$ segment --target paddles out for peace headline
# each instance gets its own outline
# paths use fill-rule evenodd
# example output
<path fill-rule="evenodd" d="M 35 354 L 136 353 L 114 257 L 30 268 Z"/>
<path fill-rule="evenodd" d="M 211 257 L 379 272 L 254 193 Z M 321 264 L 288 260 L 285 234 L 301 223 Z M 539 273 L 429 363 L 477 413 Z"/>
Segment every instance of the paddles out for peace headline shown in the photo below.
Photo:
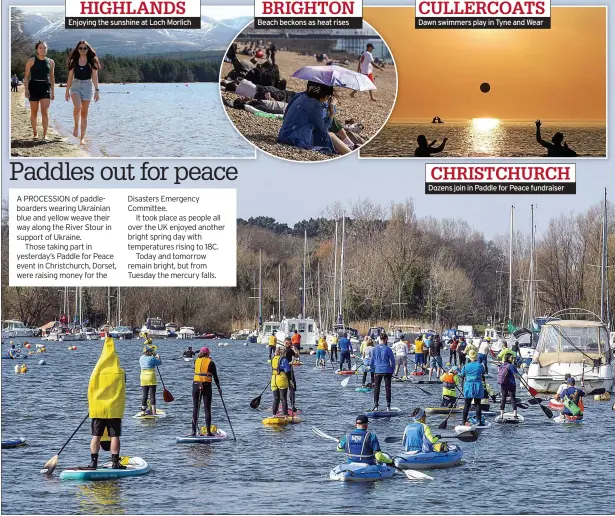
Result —
<path fill-rule="evenodd" d="M 173 178 L 173 184 L 181 184 L 185 181 L 233 181 L 237 179 L 239 171 L 235 166 L 203 166 L 177 165 L 173 166 L 153 165 L 149 162 L 143 162 L 140 166 L 136 166 L 131 163 L 120 166 L 102 166 L 98 172 L 98 176 L 105 181 L 167 181 Z M 72 165 L 68 160 L 51 165 L 49 161 L 37 166 L 28 165 L 19 161 L 12 161 L 11 166 L 11 173 L 10 180 L 15 181 L 21 180 L 30 181 L 92 181 L 96 175 L 96 167 L 91 165 L 86 166 Z"/>

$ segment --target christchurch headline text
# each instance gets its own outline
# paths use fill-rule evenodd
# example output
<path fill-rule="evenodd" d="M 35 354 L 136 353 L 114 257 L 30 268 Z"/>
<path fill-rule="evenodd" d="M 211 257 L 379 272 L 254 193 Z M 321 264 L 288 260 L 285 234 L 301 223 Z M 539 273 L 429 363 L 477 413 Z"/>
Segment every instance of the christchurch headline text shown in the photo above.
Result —
<path fill-rule="evenodd" d="M 526 181 L 530 182 L 545 181 L 558 181 L 567 182 L 574 181 L 571 172 L 571 166 L 514 166 L 436 166 L 431 169 L 428 174 L 428 181 L 480 181 L 484 180 L 489 181 Z"/>

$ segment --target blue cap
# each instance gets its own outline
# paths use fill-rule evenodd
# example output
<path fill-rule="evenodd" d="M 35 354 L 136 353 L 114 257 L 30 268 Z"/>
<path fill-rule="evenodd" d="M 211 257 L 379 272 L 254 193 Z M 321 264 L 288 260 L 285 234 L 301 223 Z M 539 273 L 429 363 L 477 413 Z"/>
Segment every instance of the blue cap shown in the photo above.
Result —
<path fill-rule="evenodd" d="M 574 378 L 572 377 L 571 377 L 567 379 L 567 383 L 571 385 L 575 385 L 575 383 L 576 383 Z"/>

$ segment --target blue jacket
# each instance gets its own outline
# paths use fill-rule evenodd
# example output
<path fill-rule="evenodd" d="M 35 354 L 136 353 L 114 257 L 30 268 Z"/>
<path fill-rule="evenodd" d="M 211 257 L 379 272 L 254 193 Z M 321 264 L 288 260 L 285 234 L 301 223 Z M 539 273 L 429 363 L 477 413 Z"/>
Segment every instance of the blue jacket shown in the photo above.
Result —
<path fill-rule="evenodd" d="M 376 452 L 380 451 L 380 446 L 376 435 L 366 430 L 358 428 L 342 437 L 338 445 L 338 451 L 344 451 L 349 462 L 358 462 L 370 464 L 376 464 L 374 456 Z"/>
<path fill-rule="evenodd" d="M 425 434 L 425 427 L 419 422 L 415 422 L 407 425 L 403 435 L 402 444 L 404 451 L 408 451 L 429 452 L 433 451 L 433 446 Z"/>
<path fill-rule="evenodd" d="M 464 378 L 463 393 L 465 398 L 477 398 L 484 399 L 484 390 L 482 378 L 485 373 L 483 365 L 477 362 L 469 362 L 461 369 L 460 376 Z"/>
<path fill-rule="evenodd" d="M 162 364 L 161 360 L 153 356 L 146 355 L 142 355 L 139 360 L 140 365 L 141 369 L 153 369 L 157 366 L 161 365 Z"/>
<path fill-rule="evenodd" d="M 329 132 L 329 128 L 331 124 L 331 119 L 323 114 L 323 105 L 319 100 L 309 97 L 304 93 L 299 93 L 292 98 L 286 109 L 282 125 L 278 135 L 278 143 L 284 143 L 298 147 L 330 154 L 336 154 Z"/>
<path fill-rule="evenodd" d="M 378 374 L 391 374 L 394 372 L 395 362 L 395 357 L 391 348 L 384 344 L 378 344 L 372 353 L 371 364 L 371 370 Z"/>
<path fill-rule="evenodd" d="M 348 351 L 352 351 L 352 345 L 350 339 L 346 338 L 347 337 L 343 337 L 338 341 L 339 350 L 342 352 Z"/>

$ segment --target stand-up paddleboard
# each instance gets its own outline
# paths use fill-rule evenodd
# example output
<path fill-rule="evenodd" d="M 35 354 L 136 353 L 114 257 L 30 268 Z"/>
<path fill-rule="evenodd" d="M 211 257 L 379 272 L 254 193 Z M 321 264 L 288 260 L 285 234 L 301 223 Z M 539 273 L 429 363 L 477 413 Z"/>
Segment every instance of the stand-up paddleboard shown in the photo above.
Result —
<path fill-rule="evenodd" d="M 63 470 L 60 475 L 60 480 L 107 480 L 143 475 L 149 472 L 150 468 L 147 462 L 143 459 L 139 457 L 121 457 L 121 463 L 126 466 L 126 469 L 113 469 L 111 460 L 94 470 L 83 468 L 71 468 Z"/>
<path fill-rule="evenodd" d="M 13 438 L 15 439 L 2 440 L 1 443 L 1 448 L 3 449 L 7 449 L 14 448 L 22 446 L 26 444 L 26 439 L 24 438 Z"/>
<path fill-rule="evenodd" d="M 410 382 L 414 384 L 441 384 L 442 382 L 438 380 L 414 380 Z"/>
<path fill-rule="evenodd" d="M 289 416 L 293 416 L 295 417 L 303 412 L 299 409 L 293 411 L 289 409 L 288 412 Z M 280 412 L 279 411 L 276 415 L 276 417 L 283 417 L 283 414 Z"/>
<path fill-rule="evenodd" d="M 166 414 L 164 410 L 158 409 L 157 408 L 156 414 L 152 414 L 147 412 L 146 413 L 145 415 L 140 415 L 140 412 L 134 415 L 133 418 L 137 419 L 148 420 L 159 419 L 166 418 Z"/>
<path fill-rule="evenodd" d="M 580 424 L 584 423 L 584 419 L 577 419 L 576 420 L 574 416 L 567 416 L 563 414 L 561 414 L 558 416 L 551 420 L 556 423 L 571 424 Z"/>
<path fill-rule="evenodd" d="M 450 407 L 429 407 L 424 410 L 427 415 L 448 415 L 451 411 Z M 464 408 L 453 408 L 452 410 L 452 414 L 462 413 Z"/>
<path fill-rule="evenodd" d="M 183 360 L 187 362 L 189 362 L 193 361 L 194 357 L 183 357 Z"/>
<path fill-rule="evenodd" d="M 335 371 L 336 374 L 341 375 L 351 375 L 356 373 L 356 371 L 348 370 L 339 370 L 339 369 Z"/>
<path fill-rule="evenodd" d="M 459 434 L 462 433 L 469 431 L 478 430 L 484 430 L 490 428 L 493 424 L 489 422 L 485 422 L 485 425 L 474 425 L 470 426 L 460 425 L 454 427 L 454 431 Z"/>
<path fill-rule="evenodd" d="M 403 415 L 405 413 L 400 408 L 392 407 L 390 411 L 385 410 L 371 411 L 366 411 L 365 414 L 368 418 L 378 418 L 395 417 Z"/>
<path fill-rule="evenodd" d="M 226 432 L 220 429 L 217 429 L 213 436 L 201 435 L 193 436 L 189 435 L 176 437 L 176 443 L 187 444 L 204 444 L 217 442 L 225 440 L 229 437 Z"/>
<path fill-rule="evenodd" d="M 290 417 L 292 416 L 273 416 L 271 417 L 265 418 L 261 421 L 264 425 L 275 426 L 285 426 L 291 424 L 297 424 L 301 422 L 301 418 L 298 416 Z"/>
<path fill-rule="evenodd" d="M 422 371 L 414 371 L 409 374 L 412 376 L 423 376 L 425 373 Z"/>
<path fill-rule="evenodd" d="M 513 412 L 507 412 L 503 416 L 499 415 L 495 417 L 494 421 L 497 423 L 510 424 L 518 424 L 524 422 L 524 417 L 520 415 L 515 416 Z"/>
<path fill-rule="evenodd" d="M 358 387 L 354 390 L 357 392 L 362 392 L 366 393 L 373 392 L 373 388 L 365 387 Z"/>

